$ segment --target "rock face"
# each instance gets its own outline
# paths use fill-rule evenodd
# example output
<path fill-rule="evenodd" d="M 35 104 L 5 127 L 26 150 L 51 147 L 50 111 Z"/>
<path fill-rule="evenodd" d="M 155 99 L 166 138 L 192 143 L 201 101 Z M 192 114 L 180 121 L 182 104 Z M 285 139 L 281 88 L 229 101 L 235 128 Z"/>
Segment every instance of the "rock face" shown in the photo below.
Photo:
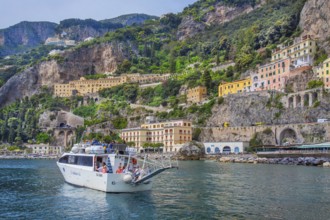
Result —
<path fill-rule="evenodd" d="M 303 30 L 303 35 L 312 35 L 317 38 L 318 38 L 320 42 L 320 46 L 325 49 L 328 54 L 330 54 L 330 43 L 328 39 L 330 32 L 330 16 L 329 12 L 330 8 L 330 1 L 326 0 L 308 0 L 305 5 L 302 11 L 301 11 L 299 27 Z"/>
<path fill-rule="evenodd" d="M 312 70 L 308 70 L 304 71 L 299 71 L 298 74 L 296 74 L 293 76 L 287 79 L 286 84 L 287 85 L 286 90 L 289 90 L 285 92 L 298 92 L 307 90 L 307 86 L 309 81 L 313 80 L 317 80 L 318 78 L 313 74 Z"/>
<path fill-rule="evenodd" d="M 157 16 L 153 16 L 145 14 L 132 13 L 134 14 L 130 14 L 124 15 L 110 19 L 108 19 L 100 21 L 101 22 L 109 22 L 107 21 L 114 23 L 121 24 L 125 26 L 136 24 L 141 24 L 145 22 L 147 20 L 153 19 L 157 19 L 158 18 Z"/>
<path fill-rule="evenodd" d="M 214 10 L 207 12 L 199 22 L 194 20 L 193 16 L 188 16 L 183 18 L 181 23 L 178 28 L 177 35 L 177 40 L 185 40 L 192 37 L 205 30 L 206 27 L 212 25 L 219 25 L 230 21 L 243 14 L 249 13 L 251 12 L 266 2 L 264 1 L 260 1 L 260 4 L 253 7 L 251 5 L 247 4 L 237 7 L 227 6 L 222 3 L 218 3 L 218 4 L 214 6 Z M 203 10 L 208 10 L 207 8 Z"/>
<path fill-rule="evenodd" d="M 196 142 L 191 142 L 184 144 L 182 148 L 180 148 L 180 149 L 177 156 L 179 160 L 198 160 L 203 157 L 204 157 L 205 153 L 204 146 L 202 143 Z"/>
<path fill-rule="evenodd" d="M 206 25 L 202 23 L 198 22 L 195 21 L 192 16 L 188 16 L 184 18 L 183 19 L 181 23 L 178 28 L 177 35 L 177 39 L 180 40 L 184 40 L 192 37 L 201 32 L 205 29 Z"/>
<path fill-rule="evenodd" d="M 239 95 L 237 94 L 227 96 L 223 104 L 214 106 L 212 110 L 212 115 L 207 122 L 207 127 L 222 127 L 225 121 L 230 123 L 230 127 L 243 126 L 250 126 L 258 122 L 263 122 L 264 125 L 277 124 L 303 123 L 310 122 L 316 122 L 318 118 L 330 118 L 330 103 L 329 105 L 330 98 L 328 94 L 324 93 L 322 101 L 318 107 L 292 108 L 286 108 L 285 104 L 288 98 L 285 94 L 276 93 L 281 96 L 283 108 L 279 109 L 280 105 L 273 103 L 269 106 L 272 94 L 266 92 L 248 93 Z M 280 116 L 275 117 L 277 113 Z M 277 95 L 273 95 L 274 98 Z"/>
<path fill-rule="evenodd" d="M 30 48 L 32 48 L 44 43 L 48 37 L 54 36 L 55 32 L 56 23 L 46 22 L 30 22 L 24 21 L 8 28 L 0 30 L 0 45 L 1 49 L 0 52 L 0 56 L 10 55 L 15 53 L 24 51 Z M 20 47 L 17 46 L 20 45 Z"/>
<path fill-rule="evenodd" d="M 249 141 L 257 134 L 256 139 L 262 140 L 263 144 L 269 145 L 280 144 L 285 139 L 291 143 L 318 143 L 328 141 L 330 136 L 328 135 L 329 128 L 326 123 L 315 123 L 318 118 L 330 118 L 330 96 L 327 92 L 318 95 L 322 98 L 318 105 L 306 107 L 287 108 L 285 101 L 290 97 L 283 94 L 281 98 L 283 104 L 271 102 L 272 98 L 272 94 L 267 92 L 260 92 L 258 93 L 237 94 L 227 96 L 222 104 L 215 104 L 212 110 L 212 115 L 208 120 L 198 139 L 203 142 L 233 141 Z M 287 131 L 281 130 L 291 126 L 290 124 L 295 124 L 299 127 L 295 128 L 298 134 L 288 130 Z M 225 122 L 229 122 L 229 127 L 225 128 L 223 126 Z M 258 124 L 262 126 L 252 126 Z M 294 142 L 289 140 L 294 138 Z M 281 95 L 281 93 L 276 94 Z"/>
<path fill-rule="evenodd" d="M 27 50 L 43 44 L 47 38 L 65 33 L 64 38 L 72 40 L 81 41 L 89 37 L 98 37 L 102 36 L 108 32 L 110 32 L 128 25 L 136 24 L 140 24 L 149 19 L 154 19 L 158 17 L 154 16 L 150 16 L 145 14 L 130 14 L 128 15 L 124 15 L 116 18 L 98 21 L 90 19 L 83 20 L 77 19 L 67 19 L 62 21 L 58 24 L 49 22 L 29 22 L 25 21 L 5 29 L 0 30 L 0 56 L 4 56 L 26 51 Z"/>
<path fill-rule="evenodd" d="M 67 19 L 62 21 L 61 21 L 59 25 L 56 27 L 57 34 L 61 34 L 64 38 L 77 41 L 82 41 L 87 38 L 90 37 L 99 37 L 104 35 L 105 33 L 110 32 L 123 27 L 123 25 L 121 24 L 112 23 L 110 20 L 108 20 L 101 22 L 91 19 L 82 20 L 80 19 Z"/>
<path fill-rule="evenodd" d="M 61 55 L 63 59 L 59 61 L 54 60 L 43 62 L 16 75 L 9 79 L 0 89 L 0 107 L 1 107 L 18 99 L 36 94 L 42 86 L 46 86 L 50 88 L 53 88 L 54 83 L 63 83 L 72 80 L 76 80 L 85 75 L 88 74 L 104 72 L 112 72 L 116 70 L 118 63 L 124 59 L 126 55 L 122 50 L 121 44 L 113 43 L 102 44 L 87 48 L 86 47 L 71 51 L 67 51 Z"/>

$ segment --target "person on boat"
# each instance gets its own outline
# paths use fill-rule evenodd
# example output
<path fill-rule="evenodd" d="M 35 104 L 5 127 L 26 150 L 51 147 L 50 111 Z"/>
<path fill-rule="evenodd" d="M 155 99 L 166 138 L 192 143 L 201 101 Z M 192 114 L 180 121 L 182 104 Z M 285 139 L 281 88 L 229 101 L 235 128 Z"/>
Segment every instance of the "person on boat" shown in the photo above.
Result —
<path fill-rule="evenodd" d="M 98 172 L 102 172 L 103 166 L 98 166 L 97 171 Z"/>
<path fill-rule="evenodd" d="M 119 174 L 123 172 L 123 169 L 121 165 L 120 165 L 116 171 L 117 174 Z"/>
<path fill-rule="evenodd" d="M 128 171 L 133 172 L 134 171 L 133 164 L 131 163 L 129 163 L 127 169 Z"/>
<path fill-rule="evenodd" d="M 107 173 L 108 171 L 107 167 L 104 161 L 102 164 L 102 173 Z"/>
<path fill-rule="evenodd" d="M 138 164 L 134 171 L 134 181 L 137 181 L 140 175 L 140 169 Z"/>

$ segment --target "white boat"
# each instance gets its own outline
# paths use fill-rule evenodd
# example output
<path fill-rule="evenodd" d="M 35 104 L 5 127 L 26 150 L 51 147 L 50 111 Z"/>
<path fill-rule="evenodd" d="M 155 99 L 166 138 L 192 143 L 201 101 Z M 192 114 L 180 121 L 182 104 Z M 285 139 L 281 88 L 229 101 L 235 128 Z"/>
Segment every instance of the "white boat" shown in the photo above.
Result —
<path fill-rule="evenodd" d="M 75 185 L 89 188 L 106 192 L 133 192 L 151 190 L 152 186 L 152 178 L 158 174 L 168 169 L 177 168 L 177 161 L 175 166 L 170 159 L 162 156 L 157 160 L 148 159 L 147 155 L 142 158 L 137 156 L 135 152 L 126 147 L 126 145 L 115 145 L 110 151 L 108 148 L 109 153 L 104 153 L 103 146 L 81 146 L 75 145 L 72 149 L 70 153 L 64 153 L 61 158 L 56 162 L 66 182 Z M 106 168 L 102 170 L 102 168 L 97 168 L 104 163 Z M 125 167 L 125 169 L 120 169 L 120 167 Z"/>

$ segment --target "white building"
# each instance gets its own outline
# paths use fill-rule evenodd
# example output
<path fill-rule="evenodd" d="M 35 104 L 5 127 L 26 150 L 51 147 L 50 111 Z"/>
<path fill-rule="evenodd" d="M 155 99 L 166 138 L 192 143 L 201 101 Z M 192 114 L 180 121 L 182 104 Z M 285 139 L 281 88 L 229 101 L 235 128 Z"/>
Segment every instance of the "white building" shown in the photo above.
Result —
<path fill-rule="evenodd" d="M 49 146 L 49 144 L 33 144 L 29 145 L 25 145 L 29 148 L 32 149 L 32 153 L 34 154 L 45 155 L 59 155 L 63 153 L 64 152 L 64 148 L 61 146 Z"/>
<path fill-rule="evenodd" d="M 208 143 L 203 143 L 205 148 L 205 154 L 227 154 L 234 153 L 236 154 L 245 152 L 247 147 L 249 147 L 249 143 L 247 142 L 206 142 Z"/>

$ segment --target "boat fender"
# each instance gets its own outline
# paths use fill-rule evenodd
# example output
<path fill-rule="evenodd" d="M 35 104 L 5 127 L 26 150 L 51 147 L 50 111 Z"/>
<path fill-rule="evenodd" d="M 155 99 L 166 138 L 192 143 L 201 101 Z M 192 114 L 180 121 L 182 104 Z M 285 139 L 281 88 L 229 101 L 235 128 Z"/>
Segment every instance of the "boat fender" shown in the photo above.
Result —
<path fill-rule="evenodd" d="M 132 180 L 132 176 L 129 174 L 125 174 L 123 177 L 124 182 L 126 183 L 130 183 Z"/>
<path fill-rule="evenodd" d="M 76 154 L 77 153 L 78 153 L 80 148 L 76 146 L 74 146 L 73 148 L 72 146 L 71 152 Z"/>

